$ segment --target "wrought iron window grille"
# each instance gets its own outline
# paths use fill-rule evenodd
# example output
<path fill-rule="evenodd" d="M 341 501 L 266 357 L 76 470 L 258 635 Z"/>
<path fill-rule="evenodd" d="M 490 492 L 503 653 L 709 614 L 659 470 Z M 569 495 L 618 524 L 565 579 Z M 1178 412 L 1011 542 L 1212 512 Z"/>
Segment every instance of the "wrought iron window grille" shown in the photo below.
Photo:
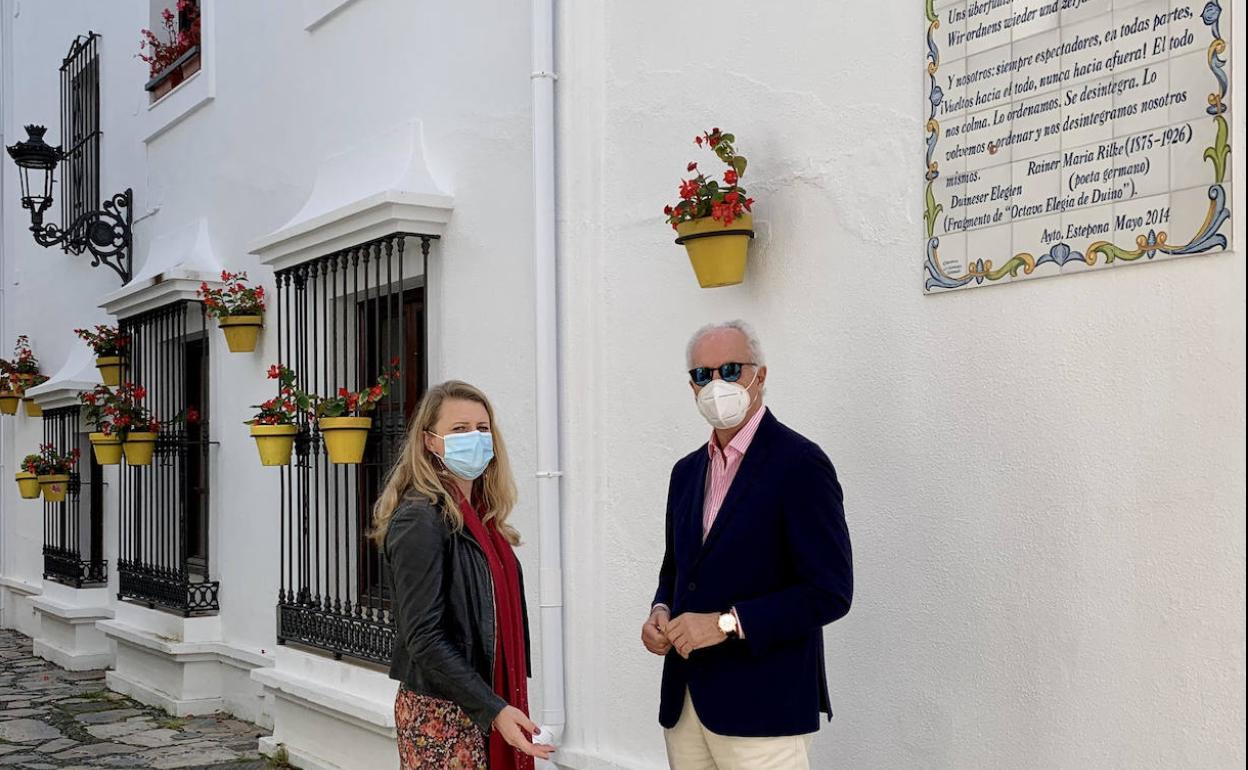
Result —
<path fill-rule="evenodd" d="M 112 195 L 97 206 L 100 196 L 100 67 L 96 32 L 75 39 L 60 67 L 60 112 L 61 146 L 50 146 L 43 138 L 46 128 L 41 125 L 26 125 L 28 138 L 8 147 L 8 152 L 19 167 L 23 208 L 30 211 L 32 232 L 36 242 L 45 247 L 60 245 L 64 252 L 76 255 L 89 251 L 93 258 L 91 266 L 105 265 L 118 274 L 123 284 L 129 282 L 132 272 L 132 193 L 130 189 Z M 54 171 L 59 163 L 62 167 L 61 220 L 59 224 L 44 223 L 44 214 L 53 204 Z"/>
<path fill-rule="evenodd" d="M 71 475 L 66 500 L 59 502 L 44 501 L 43 542 L 43 578 L 77 588 L 101 586 L 107 584 L 107 561 L 103 559 L 103 492 L 102 473 L 89 448 L 85 448 L 77 407 L 46 410 L 43 416 L 44 443 L 51 444 L 63 455 L 77 448 L 83 454 Z M 86 522 L 83 515 L 82 503 L 84 487 L 86 494 Z M 82 477 L 84 467 L 86 472 L 85 484 Z"/>
<path fill-rule="evenodd" d="M 209 578 L 209 412 L 207 319 L 201 303 L 184 300 L 121 321 L 121 331 L 131 337 L 128 379 L 147 389 L 146 405 L 161 425 L 151 466 L 123 466 L 120 474 L 118 598 L 186 616 L 212 614 L 219 610 L 219 583 Z"/>
<path fill-rule="evenodd" d="M 376 663 L 389 663 L 394 637 L 388 581 L 379 549 L 368 538 L 372 507 L 405 439 L 408 420 L 427 383 L 425 280 L 432 235 L 396 233 L 278 271 L 277 276 L 279 359 L 298 374 L 301 389 L 317 393 L 334 393 L 339 386 L 358 390 L 373 382 L 387 361 L 400 358 L 400 379 L 375 411 L 362 465 L 331 465 L 316 427 L 301 416 L 291 466 L 281 469 L 279 588 L 277 606 L 277 640 L 328 652 L 337 660 L 345 656 Z"/>

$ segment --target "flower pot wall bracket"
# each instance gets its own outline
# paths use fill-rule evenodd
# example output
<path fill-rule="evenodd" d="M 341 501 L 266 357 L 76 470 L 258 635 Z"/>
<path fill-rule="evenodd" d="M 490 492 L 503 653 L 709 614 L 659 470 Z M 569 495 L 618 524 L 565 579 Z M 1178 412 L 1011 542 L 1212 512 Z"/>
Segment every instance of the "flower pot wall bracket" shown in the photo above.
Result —
<path fill-rule="evenodd" d="M 675 244 L 682 245 L 689 241 L 705 238 L 734 235 L 745 235 L 752 239 L 755 237 L 755 231 L 751 229 L 739 229 L 730 228 L 726 229 L 680 236 L 675 239 Z"/>

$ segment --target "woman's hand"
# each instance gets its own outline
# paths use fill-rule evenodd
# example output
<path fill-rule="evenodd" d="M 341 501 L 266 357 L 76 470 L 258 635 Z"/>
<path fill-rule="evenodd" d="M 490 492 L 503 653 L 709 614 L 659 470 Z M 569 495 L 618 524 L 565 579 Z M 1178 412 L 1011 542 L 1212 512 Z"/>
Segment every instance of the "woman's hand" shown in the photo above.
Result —
<path fill-rule="evenodd" d="M 510 705 L 504 708 L 495 719 L 493 723 L 493 729 L 499 732 L 510 746 L 528 755 L 545 760 L 555 751 L 553 746 L 532 743 L 529 736 L 538 733 L 538 726 L 534 723 L 520 710 Z"/>

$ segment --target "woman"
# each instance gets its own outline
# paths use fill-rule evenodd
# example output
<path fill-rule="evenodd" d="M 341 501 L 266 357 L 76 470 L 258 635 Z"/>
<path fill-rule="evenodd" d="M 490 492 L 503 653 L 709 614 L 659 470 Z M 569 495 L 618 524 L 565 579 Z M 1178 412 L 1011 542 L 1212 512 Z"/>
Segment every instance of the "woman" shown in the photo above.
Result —
<path fill-rule="evenodd" d="M 390 676 L 401 682 L 394 707 L 402 769 L 461 768 L 500 770 L 532 770 L 534 757 L 549 758 L 553 748 L 530 742 L 538 727 L 527 717 L 528 627 L 520 565 L 511 548 L 519 542 L 518 532 L 506 522 L 518 496 L 503 441 L 497 430 L 493 410 L 483 392 L 465 383 L 451 380 L 429 390 L 415 415 L 403 449 L 373 512 L 374 537 L 383 548 L 392 581 L 396 634 Z"/>

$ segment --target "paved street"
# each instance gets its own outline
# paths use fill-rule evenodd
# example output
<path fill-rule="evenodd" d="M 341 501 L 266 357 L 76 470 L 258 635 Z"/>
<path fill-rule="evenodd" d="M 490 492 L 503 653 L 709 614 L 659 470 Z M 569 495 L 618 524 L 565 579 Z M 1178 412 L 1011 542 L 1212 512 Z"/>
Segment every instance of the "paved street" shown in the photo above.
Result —
<path fill-rule="evenodd" d="M 169 768 L 249 770 L 280 767 L 265 760 L 257 753 L 257 737 L 265 732 L 258 727 L 225 715 L 177 718 L 105 689 L 103 671 L 66 672 L 32 655 L 30 639 L 9 630 L 0 630 L 0 768 L 28 768 L 32 770 L 96 770 L 101 767 L 165 769 Z"/>

